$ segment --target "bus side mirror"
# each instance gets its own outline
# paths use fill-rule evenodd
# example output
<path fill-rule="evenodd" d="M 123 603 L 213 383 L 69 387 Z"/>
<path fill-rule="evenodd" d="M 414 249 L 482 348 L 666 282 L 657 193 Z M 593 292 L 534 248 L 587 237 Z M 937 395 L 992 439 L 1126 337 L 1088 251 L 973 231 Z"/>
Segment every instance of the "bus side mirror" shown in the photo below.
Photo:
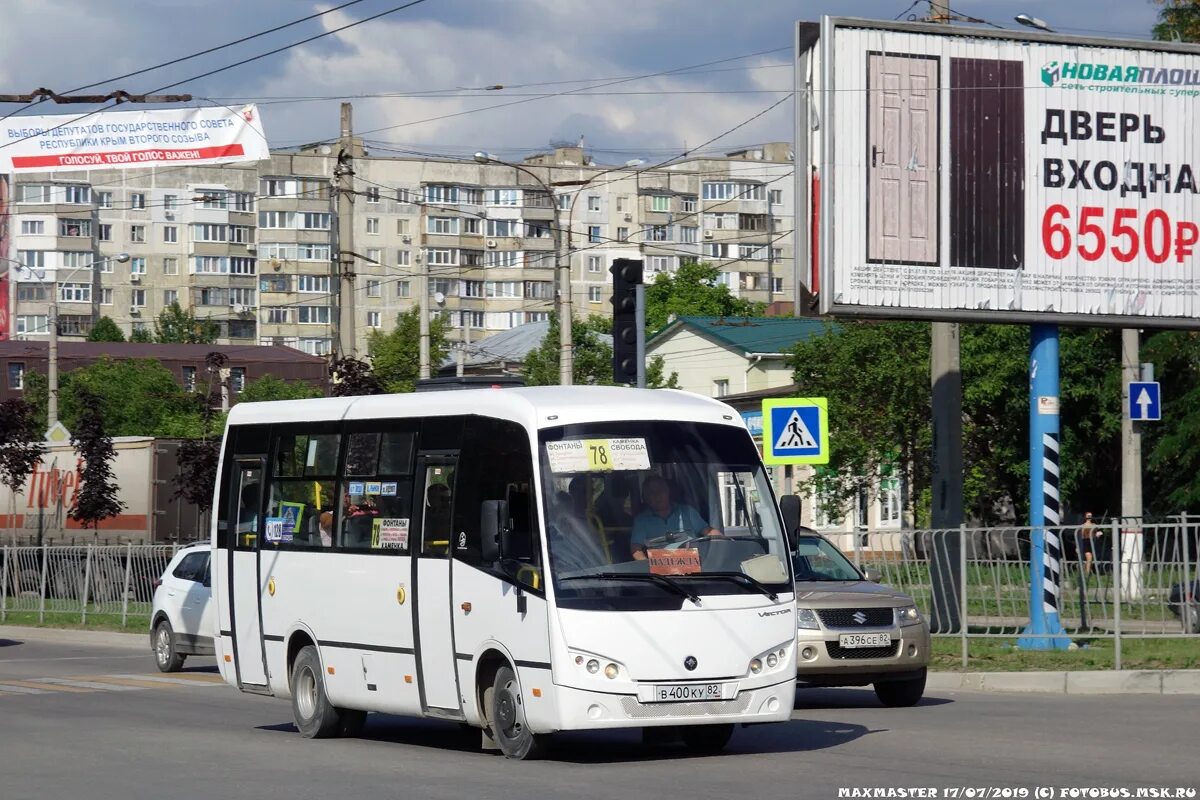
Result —
<path fill-rule="evenodd" d="M 779 501 L 779 507 L 784 522 L 785 536 L 788 543 L 789 551 L 794 551 L 796 546 L 796 532 L 800 526 L 801 503 L 798 497 L 794 495 L 783 495 Z"/>
<path fill-rule="evenodd" d="M 481 503 L 481 542 L 480 546 L 481 558 L 484 563 L 494 563 L 500 559 L 505 549 L 509 516 L 507 500 L 486 500 Z"/>

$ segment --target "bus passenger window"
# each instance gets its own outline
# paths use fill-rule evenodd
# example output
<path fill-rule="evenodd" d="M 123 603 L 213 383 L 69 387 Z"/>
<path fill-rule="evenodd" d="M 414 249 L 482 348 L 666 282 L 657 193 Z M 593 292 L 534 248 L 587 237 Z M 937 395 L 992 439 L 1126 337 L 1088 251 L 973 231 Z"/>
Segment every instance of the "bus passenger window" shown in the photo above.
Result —
<path fill-rule="evenodd" d="M 261 505 L 261 467 L 256 459 L 251 467 L 248 462 L 240 467 L 238 493 L 238 504 L 236 528 L 237 536 L 236 549 L 252 549 L 256 546 L 258 526 L 258 516 Z"/>

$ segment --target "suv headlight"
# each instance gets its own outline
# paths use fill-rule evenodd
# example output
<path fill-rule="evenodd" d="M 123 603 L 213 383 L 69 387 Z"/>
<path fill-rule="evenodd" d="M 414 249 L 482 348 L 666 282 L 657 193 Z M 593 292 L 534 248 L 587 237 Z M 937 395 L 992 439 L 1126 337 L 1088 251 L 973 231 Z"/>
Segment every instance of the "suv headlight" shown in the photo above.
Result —
<path fill-rule="evenodd" d="M 905 626 L 917 624 L 921 623 L 921 616 L 915 605 L 905 606 L 895 609 L 897 623 L 901 626 Z"/>
<path fill-rule="evenodd" d="M 820 626 L 816 614 L 812 609 L 806 608 L 797 608 L 797 629 L 804 629 L 819 630 Z"/>

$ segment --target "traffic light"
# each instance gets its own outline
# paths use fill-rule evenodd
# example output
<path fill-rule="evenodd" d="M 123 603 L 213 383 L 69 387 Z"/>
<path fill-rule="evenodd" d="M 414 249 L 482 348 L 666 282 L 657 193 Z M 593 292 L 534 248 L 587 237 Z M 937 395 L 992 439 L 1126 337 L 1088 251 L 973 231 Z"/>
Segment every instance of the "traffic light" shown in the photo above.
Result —
<path fill-rule="evenodd" d="M 613 371 L 615 383 L 637 385 L 641 367 L 638 349 L 638 333 L 643 323 L 638 314 L 637 303 L 637 287 L 643 283 L 643 261 L 633 259 L 615 259 L 610 269 L 613 279 Z"/>

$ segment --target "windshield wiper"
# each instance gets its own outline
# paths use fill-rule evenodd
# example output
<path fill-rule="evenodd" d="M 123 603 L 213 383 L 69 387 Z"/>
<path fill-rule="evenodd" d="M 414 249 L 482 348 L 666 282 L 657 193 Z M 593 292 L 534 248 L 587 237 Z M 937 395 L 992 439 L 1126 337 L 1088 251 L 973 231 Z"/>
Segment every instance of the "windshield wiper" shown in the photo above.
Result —
<path fill-rule="evenodd" d="M 764 595 L 773 601 L 778 599 L 778 595 L 758 580 L 744 573 L 729 571 L 718 571 L 716 572 L 703 572 L 684 574 L 675 577 L 700 578 L 720 578 L 738 581 L 742 582 Z"/>
<path fill-rule="evenodd" d="M 603 572 L 584 575 L 567 576 L 559 579 L 564 582 L 569 581 L 593 579 L 615 581 L 623 580 L 655 583 L 671 592 L 687 599 L 697 606 L 701 605 L 700 597 L 696 594 L 662 575 L 647 573 L 624 573 Z"/>

